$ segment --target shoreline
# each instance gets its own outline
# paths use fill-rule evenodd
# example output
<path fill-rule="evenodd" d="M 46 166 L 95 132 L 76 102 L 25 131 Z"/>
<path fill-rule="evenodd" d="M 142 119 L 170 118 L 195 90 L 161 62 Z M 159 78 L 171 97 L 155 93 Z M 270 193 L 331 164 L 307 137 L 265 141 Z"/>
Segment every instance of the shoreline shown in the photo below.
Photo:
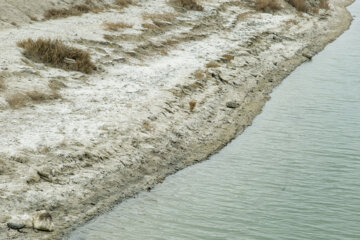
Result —
<path fill-rule="evenodd" d="M 135 161 L 123 161 L 120 165 L 116 163 L 109 165 L 107 169 L 102 169 L 95 181 L 86 179 L 79 186 L 86 186 L 86 191 L 80 192 L 76 196 L 49 209 L 54 217 L 55 231 L 50 233 L 42 233 L 29 232 L 25 235 L 17 234 L 6 237 L 25 239 L 60 239 L 70 233 L 73 229 L 100 214 L 125 199 L 133 196 L 140 191 L 149 190 L 156 184 L 162 182 L 166 176 L 170 175 L 188 166 L 204 160 L 221 149 L 230 141 L 239 135 L 251 124 L 253 120 L 261 111 L 266 102 L 270 99 L 269 95 L 296 67 L 307 61 L 348 29 L 352 19 L 350 13 L 344 8 L 354 1 L 343 1 L 344 7 L 337 7 L 336 14 L 327 18 L 326 23 L 327 31 L 304 31 L 304 38 L 305 44 L 279 61 L 268 53 L 277 52 L 276 40 L 285 48 L 294 45 L 294 39 L 287 39 L 284 30 L 277 32 L 263 32 L 256 35 L 247 49 L 242 46 L 232 52 L 236 58 L 231 61 L 224 60 L 218 68 L 209 69 L 205 78 L 194 82 L 188 81 L 169 89 L 165 95 L 161 107 L 152 106 L 149 123 L 137 132 L 137 138 L 127 139 L 128 143 L 120 142 L 121 148 L 114 151 L 105 147 L 105 152 L 85 151 L 76 156 L 79 162 L 85 162 L 90 158 L 93 163 L 103 157 L 101 165 L 108 163 L 112 157 L 115 162 L 120 158 L 132 157 Z M 194 98 L 198 102 L 193 111 L 182 110 Z M 242 72 L 247 65 L 249 69 L 249 74 L 244 76 Z M 272 43 L 263 51 L 256 51 L 268 43 Z M 156 99 L 147 99 L 151 103 L 157 104 Z M 242 55 L 248 58 L 248 63 L 244 63 Z M 122 154 L 121 149 L 127 149 L 126 154 Z M 109 146 L 115 146 L 117 138 Z M 91 168 L 96 169 L 95 162 Z M 153 121 L 158 123 L 155 128 Z M 83 194 L 87 195 L 84 199 Z"/>

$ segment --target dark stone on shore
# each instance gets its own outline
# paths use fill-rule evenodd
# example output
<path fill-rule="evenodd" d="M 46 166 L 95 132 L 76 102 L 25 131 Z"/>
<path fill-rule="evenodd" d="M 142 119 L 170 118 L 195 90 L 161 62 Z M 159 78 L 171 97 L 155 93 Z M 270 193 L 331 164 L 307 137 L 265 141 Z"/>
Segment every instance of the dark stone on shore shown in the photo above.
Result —
<path fill-rule="evenodd" d="M 8 228 L 12 229 L 19 230 L 25 227 L 25 224 L 21 223 L 16 223 L 8 222 L 7 224 Z"/>
<path fill-rule="evenodd" d="M 240 106 L 240 103 L 236 101 L 230 101 L 226 103 L 226 106 L 229 108 L 233 108 L 234 109 Z"/>

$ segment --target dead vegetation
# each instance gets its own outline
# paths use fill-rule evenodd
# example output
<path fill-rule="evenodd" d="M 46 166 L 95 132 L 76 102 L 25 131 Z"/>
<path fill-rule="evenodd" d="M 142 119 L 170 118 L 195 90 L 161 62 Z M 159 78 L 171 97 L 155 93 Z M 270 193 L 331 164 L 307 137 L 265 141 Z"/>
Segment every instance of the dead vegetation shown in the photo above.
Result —
<path fill-rule="evenodd" d="M 222 54 L 222 59 L 226 62 L 232 62 L 230 61 L 234 60 L 235 57 L 233 55 L 229 54 L 224 54 L 223 56 Z"/>
<path fill-rule="evenodd" d="M 136 5 L 136 3 L 132 0 L 116 0 L 114 4 L 122 8 L 128 7 L 130 5 Z"/>
<path fill-rule="evenodd" d="M 206 76 L 204 72 L 200 69 L 196 70 L 194 73 L 194 77 L 199 80 L 203 80 Z"/>
<path fill-rule="evenodd" d="M 330 9 L 329 5 L 328 0 L 320 0 L 319 7 L 319 8 L 327 10 Z"/>
<path fill-rule="evenodd" d="M 106 30 L 114 31 L 118 31 L 120 29 L 127 28 L 131 28 L 134 26 L 131 24 L 120 21 L 118 22 L 104 22 L 103 25 L 104 26 Z"/>
<path fill-rule="evenodd" d="M 206 64 L 206 68 L 216 68 L 220 66 L 217 62 L 213 61 L 211 61 Z"/>
<path fill-rule="evenodd" d="M 258 11 L 276 11 L 281 9 L 281 6 L 278 0 L 256 0 L 255 5 L 255 9 Z"/>
<path fill-rule="evenodd" d="M 96 13 L 102 11 L 102 8 L 96 6 L 91 4 L 83 4 L 79 5 L 76 5 L 70 8 L 66 9 L 58 9 L 52 8 L 54 9 L 50 9 L 44 14 L 44 18 L 47 20 L 50 19 L 65 18 L 71 16 L 79 16 L 85 13 L 94 12 Z"/>
<path fill-rule="evenodd" d="M 305 1 L 306 0 L 287 0 L 291 6 L 292 5 L 295 9 L 296 8 L 297 11 L 302 12 L 308 12 L 309 9 Z"/>
<path fill-rule="evenodd" d="M 8 94 L 5 98 L 11 108 L 17 109 L 26 106 L 29 102 L 33 102 L 38 103 L 49 100 L 61 99 L 61 95 L 55 90 L 51 89 L 49 93 L 45 93 L 45 92 L 39 90 L 35 90 L 29 91 L 24 93 L 20 92 L 12 94 Z"/>
<path fill-rule="evenodd" d="M 180 7 L 189 10 L 201 11 L 203 10 L 203 6 L 202 6 L 195 0 L 172 0 L 172 2 L 171 3 L 177 7 Z"/>
<path fill-rule="evenodd" d="M 24 56 L 36 62 L 41 62 L 47 64 L 54 67 L 61 68 L 66 70 L 70 70 L 79 71 L 85 73 L 90 73 L 95 69 L 95 65 L 92 62 L 89 53 L 86 51 L 72 47 L 67 46 L 59 40 L 55 40 L 47 39 L 40 38 L 35 41 L 30 38 L 29 39 L 21 41 L 17 43 L 18 46 L 24 49 Z"/>
<path fill-rule="evenodd" d="M 5 99 L 8 103 L 11 108 L 15 108 L 16 109 L 22 107 L 26 105 L 26 103 L 30 101 L 30 99 L 26 94 L 22 93 L 14 93 L 16 94 L 8 95 L 5 98 Z"/>
<path fill-rule="evenodd" d="M 153 21 L 163 21 L 172 22 L 177 16 L 178 15 L 172 12 L 164 12 L 162 13 L 143 13 L 142 17 L 143 17 L 144 21 L 145 20 L 149 19 Z"/>
<path fill-rule="evenodd" d="M 25 93 L 32 101 L 36 102 L 40 102 L 50 100 L 60 99 L 61 97 L 61 96 L 57 91 L 53 90 L 49 93 L 42 92 L 38 90 L 32 90 L 34 91 L 29 91 Z"/>
<path fill-rule="evenodd" d="M 189 106 L 191 113 L 193 111 L 197 103 L 197 102 L 193 100 L 189 102 Z"/>

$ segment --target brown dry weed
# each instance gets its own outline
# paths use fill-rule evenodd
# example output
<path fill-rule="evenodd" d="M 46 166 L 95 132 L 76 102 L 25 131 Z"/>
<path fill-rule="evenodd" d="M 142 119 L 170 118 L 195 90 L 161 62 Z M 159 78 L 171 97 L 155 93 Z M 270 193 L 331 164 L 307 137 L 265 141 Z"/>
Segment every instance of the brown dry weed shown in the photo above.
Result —
<path fill-rule="evenodd" d="M 7 95 L 5 98 L 5 99 L 8 103 L 10 107 L 16 109 L 22 107 L 26 105 L 26 103 L 30 101 L 30 99 L 26 94 L 22 93 L 14 93 L 16 94 Z"/>
<path fill-rule="evenodd" d="M 197 103 L 197 102 L 193 100 L 189 102 L 189 106 L 191 113 L 193 111 Z"/>
<path fill-rule="evenodd" d="M 281 8 L 281 6 L 278 0 L 256 0 L 255 3 L 255 9 L 258 11 L 266 11 L 270 10 L 274 11 L 282 9 Z"/>
<path fill-rule="evenodd" d="M 112 31 L 118 31 L 120 29 L 127 28 L 131 28 L 134 26 L 131 24 L 120 21 L 118 22 L 104 22 L 103 25 L 105 28 L 106 29 Z"/>
<path fill-rule="evenodd" d="M 36 40 L 29 38 L 29 39 L 21 41 L 17 43 L 18 46 L 24 49 L 24 56 L 36 62 L 42 62 L 51 66 L 64 69 L 69 70 L 79 71 L 85 73 L 91 73 L 95 69 L 95 65 L 92 63 L 91 59 L 90 54 L 86 51 L 65 45 L 60 40 L 56 40 L 46 39 L 40 38 Z"/>
<path fill-rule="evenodd" d="M 143 19 L 148 20 L 146 19 L 151 19 L 152 21 L 156 20 L 155 21 L 163 20 L 162 21 L 172 22 L 175 19 L 177 15 L 175 13 L 171 12 L 164 12 L 162 13 L 145 13 L 142 15 Z"/>
<path fill-rule="evenodd" d="M 173 4 L 175 4 L 177 6 L 184 8 L 188 10 L 202 11 L 203 10 L 203 6 L 198 3 L 198 1 L 194 0 L 173 0 Z"/>
<path fill-rule="evenodd" d="M 207 63 L 206 66 L 208 68 L 216 68 L 220 66 L 219 64 L 214 61 L 211 61 Z"/>
<path fill-rule="evenodd" d="M 132 0 L 116 0 L 115 2 L 115 6 L 116 5 L 122 8 L 128 7 L 130 5 L 136 5 L 136 3 Z"/>
<path fill-rule="evenodd" d="M 44 18 L 46 19 L 50 19 L 65 18 L 71 16 L 79 16 L 85 13 L 94 12 L 100 12 L 102 9 L 98 7 L 90 5 L 84 4 L 80 4 L 82 5 L 77 5 L 67 9 L 54 9 L 56 8 L 50 9 L 46 12 L 45 11 Z"/>
<path fill-rule="evenodd" d="M 330 8 L 329 5 L 329 4 L 328 0 L 320 0 L 319 7 L 319 8 L 327 10 Z"/>
<path fill-rule="evenodd" d="M 309 10 L 307 5 L 305 1 L 306 0 L 287 0 L 291 5 L 297 9 L 297 11 L 302 12 L 308 12 L 308 10 Z"/>

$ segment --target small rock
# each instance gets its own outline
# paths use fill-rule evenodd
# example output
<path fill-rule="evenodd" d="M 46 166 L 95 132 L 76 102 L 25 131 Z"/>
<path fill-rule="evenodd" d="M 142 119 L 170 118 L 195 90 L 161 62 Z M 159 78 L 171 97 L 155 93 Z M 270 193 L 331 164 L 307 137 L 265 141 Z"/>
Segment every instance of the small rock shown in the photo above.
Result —
<path fill-rule="evenodd" d="M 308 50 L 307 48 L 305 49 L 304 50 L 302 54 L 302 55 L 310 60 L 312 59 L 312 55 L 310 51 L 311 50 Z"/>
<path fill-rule="evenodd" d="M 54 229 L 54 225 L 52 220 L 52 216 L 46 210 L 42 210 L 33 214 L 33 228 L 38 230 L 47 231 L 53 231 Z"/>
<path fill-rule="evenodd" d="M 8 222 L 7 225 L 8 228 L 12 229 L 19 230 L 25 227 L 25 224 L 21 223 L 18 223 Z"/>
<path fill-rule="evenodd" d="M 236 101 L 230 101 L 226 103 L 226 106 L 229 108 L 236 108 L 240 106 L 240 103 Z"/>

